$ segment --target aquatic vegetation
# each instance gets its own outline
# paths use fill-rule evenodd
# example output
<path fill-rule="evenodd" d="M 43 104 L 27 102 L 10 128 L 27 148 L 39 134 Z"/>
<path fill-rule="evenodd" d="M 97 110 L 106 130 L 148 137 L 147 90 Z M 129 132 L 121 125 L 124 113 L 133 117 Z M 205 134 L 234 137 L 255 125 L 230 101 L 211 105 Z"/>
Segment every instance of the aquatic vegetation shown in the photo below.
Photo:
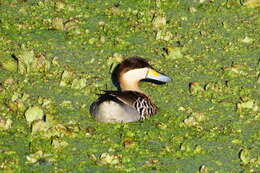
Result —
<path fill-rule="evenodd" d="M 32 122 L 31 129 L 31 134 L 34 135 L 41 133 L 39 132 L 46 133 L 49 128 L 50 128 L 50 124 L 42 120 L 35 120 Z"/>
<path fill-rule="evenodd" d="M 12 60 L 8 60 L 1 63 L 0 67 L 6 70 L 13 72 L 17 72 L 17 60 L 16 62 L 13 58 Z"/>
<path fill-rule="evenodd" d="M 34 106 L 28 109 L 27 110 L 25 113 L 25 117 L 28 123 L 31 124 L 33 121 L 38 120 L 43 120 L 44 116 L 44 113 L 42 109 L 38 106 Z"/>
<path fill-rule="evenodd" d="M 112 165 L 119 164 L 120 162 L 120 156 L 115 155 L 111 155 L 108 153 L 102 153 L 100 157 L 100 160 L 96 163 L 103 165 L 111 164 Z"/>
<path fill-rule="evenodd" d="M 247 0 L 245 3 L 245 5 L 252 8 L 257 7 L 259 7 L 260 5 L 260 1 L 258 0 Z"/>
<path fill-rule="evenodd" d="M 52 141 L 52 146 L 56 149 L 61 149 L 69 145 L 67 142 L 62 140 L 58 138 L 53 138 Z"/>
<path fill-rule="evenodd" d="M 182 53 L 182 49 L 179 47 L 174 47 L 176 48 L 171 47 L 168 47 L 164 48 L 165 52 L 164 54 L 165 58 L 170 60 L 179 59 L 184 57 Z"/>
<path fill-rule="evenodd" d="M 44 154 L 43 151 L 40 150 L 36 152 L 27 156 L 26 155 L 27 163 L 33 164 L 36 163 L 47 162 L 51 162 L 55 160 L 50 157 L 53 155 L 49 154 Z"/>
<path fill-rule="evenodd" d="M 200 125 L 198 124 L 206 120 L 207 119 L 205 115 L 203 113 L 193 112 L 188 118 L 184 119 L 184 124 L 188 126 L 192 126 L 190 127 L 195 126 L 193 127 Z"/>
<path fill-rule="evenodd" d="M 0 118 L 0 130 L 6 130 L 11 128 L 12 124 L 12 120 L 10 119 L 5 119 L 1 117 Z"/>
<path fill-rule="evenodd" d="M 0 172 L 196 172 L 200 173 L 217 172 L 259 172 L 260 165 L 259 98 L 260 68 L 259 49 L 259 0 L 217 0 L 170 1 L 170 0 L 142 1 L 71 1 L 65 0 L 9 1 L 1 1 L 0 16 Z M 147 121 L 132 123 L 109 125 L 94 121 L 88 110 L 91 103 L 102 90 L 116 89 L 110 79 L 114 67 L 125 58 L 133 56 L 146 57 L 155 68 L 171 76 L 174 81 L 166 86 L 158 87 L 142 83 L 141 87 L 152 97 L 160 109 L 158 114 Z"/>

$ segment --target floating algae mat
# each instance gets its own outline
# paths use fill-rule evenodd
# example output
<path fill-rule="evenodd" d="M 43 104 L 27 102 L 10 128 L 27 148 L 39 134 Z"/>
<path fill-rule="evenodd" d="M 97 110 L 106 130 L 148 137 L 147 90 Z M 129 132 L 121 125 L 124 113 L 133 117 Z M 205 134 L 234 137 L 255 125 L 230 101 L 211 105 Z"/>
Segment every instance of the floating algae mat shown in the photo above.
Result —
<path fill-rule="evenodd" d="M 0 172 L 185 172 L 190 173 L 225 172 L 260 172 L 260 101 L 260 34 L 259 1 L 223 1 L 206 0 L 182 1 L 159 0 L 153 1 L 112 1 L 24 0 L 0 1 L 0 139 Z M 148 59 L 155 68 L 171 76 L 173 82 L 160 87 L 153 85 L 142 83 L 141 88 L 146 91 L 160 109 L 159 113 L 145 121 L 125 124 L 106 124 L 94 121 L 88 110 L 90 105 L 104 89 L 116 89 L 111 82 L 111 71 L 124 57 L 140 56 Z"/>

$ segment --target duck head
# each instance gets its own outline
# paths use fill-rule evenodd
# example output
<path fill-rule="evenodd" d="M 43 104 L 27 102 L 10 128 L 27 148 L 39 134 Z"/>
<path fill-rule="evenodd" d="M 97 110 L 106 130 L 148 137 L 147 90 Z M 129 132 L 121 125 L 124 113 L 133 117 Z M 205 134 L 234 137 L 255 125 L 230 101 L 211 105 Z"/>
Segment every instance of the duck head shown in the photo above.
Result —
<path fill-rule="evenodd" d="M 159 72 L 152 67 L 145 59 L 138 57 L 130 57 L 121 62 L 115 69 L 112 74 L 112 79 L 114 84 L 123 91 L 128 90 L 143 92 L 139 89 L 139 82 L 142 81 L 147 81 L 152 82 L 158 84 L 163 84 L 172 80 L 167 76 L 162 73 Z"/>

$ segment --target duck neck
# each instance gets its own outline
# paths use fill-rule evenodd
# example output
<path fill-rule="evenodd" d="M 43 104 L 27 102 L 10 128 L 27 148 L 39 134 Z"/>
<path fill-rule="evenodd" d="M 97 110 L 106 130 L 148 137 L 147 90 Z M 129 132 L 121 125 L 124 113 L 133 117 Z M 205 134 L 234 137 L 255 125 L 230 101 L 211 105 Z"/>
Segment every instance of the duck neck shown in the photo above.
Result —
<path fill-rule="evenodd" d="M 122 91 L 126 91 L 128 90 L 135 91 L 139 92 L 144 93 L 139 87 L 139 81 L 129 81 L 128 79 L 128 81 L 121 79 L 120 82 L 120 87 Z"/>

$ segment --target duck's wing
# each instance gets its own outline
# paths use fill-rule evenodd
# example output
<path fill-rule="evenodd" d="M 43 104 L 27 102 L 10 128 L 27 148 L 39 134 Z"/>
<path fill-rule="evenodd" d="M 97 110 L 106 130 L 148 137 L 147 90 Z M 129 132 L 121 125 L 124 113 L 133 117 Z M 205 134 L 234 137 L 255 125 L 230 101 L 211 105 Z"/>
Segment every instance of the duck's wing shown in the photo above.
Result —
<path fill-rule="evenodd" d="M 153 115 L 157 112 L 158 108 L 157 107 L 149 98 L 149 97 L 144 94 L 138 92 L 132 91 L 104 91 L 104 94 L 101 94 L 101 95 L 100 99 L 104 101 L 107 100 L 112 100 L 120 104 L 125 104 L 132 107 L 137 110 L 140 115 L 141 118 L 139 119 L 143 120 Z"/>

